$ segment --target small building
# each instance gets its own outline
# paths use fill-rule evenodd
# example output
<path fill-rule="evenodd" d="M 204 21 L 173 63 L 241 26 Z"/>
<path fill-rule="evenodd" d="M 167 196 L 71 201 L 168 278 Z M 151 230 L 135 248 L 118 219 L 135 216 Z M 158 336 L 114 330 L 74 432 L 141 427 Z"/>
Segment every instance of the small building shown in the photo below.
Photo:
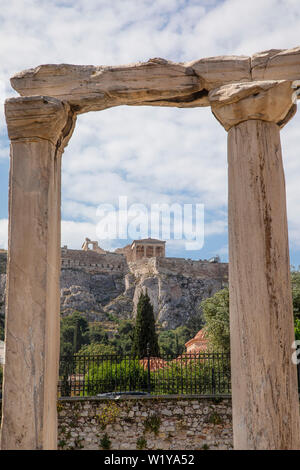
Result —
<path fill-rule="evenodd" d="M 161 240 L 150 238 L 145 238 L 147 239 L 134 240 L 131 244 L 119 249 L 115 250 L 116 253 L 124 254 L 128 261 L 136 261 L 144 258 L 161 257 L 165 257 L 165 246 L 166 242 Z"/>
<path fill-rule="evenodd" d="M 208 341 L 205 330 L 201 329 L 195 336 L 195 337 L 190 340 L 186 343 L 185 344 L 186 349 L 186 353 L 203 353 L 208 351 Z"/>

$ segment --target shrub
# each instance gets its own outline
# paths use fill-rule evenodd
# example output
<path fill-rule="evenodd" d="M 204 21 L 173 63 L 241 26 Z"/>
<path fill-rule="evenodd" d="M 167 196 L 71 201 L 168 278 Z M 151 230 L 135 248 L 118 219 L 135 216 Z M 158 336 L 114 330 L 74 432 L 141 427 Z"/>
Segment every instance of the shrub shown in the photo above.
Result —
<path fill-rule="evenodd" d="M 100 442 L 100 447 L 104 450 L 109 450 L 111 447 L 111 441 L 107 433 L 105 433 L 101 439 Z"/>
<path fill-rule="evenodd" d="M 159 415 L 155 414 L 154 414 L 147 417 L 144 424 L 145 431 L 149 431 L 155 433 L 153 434 L 157 435 L 161 424 L 161 419 Z"/>
<path fill-rule="evenodd" d="M 147 442 L 145 438 L 143 437 L 141 437 L 137 439 L 136 446 L 138 450 L 142 450 L 146 448 L 147 446 Z"/>
<path fill-rule="evenodd" d="M 147 390 L 147 373 L 137 359 L 124 359 L 119 362 L 113 362 L 110 360 L 103 358 L 98 358 L 98 363 L 93 365 L 85 376 L 85 386 L 84 395 L 95 395 L 109 391 L 143 390 Z"/>
<path fill-rule="evenodd" d="M 156 394 L 191 394 L 195 393 L 204 394 L 225 393 L 229 393 L 230 389 L 230 364 L 226 356 L 220 360 L 220 356 L 216 355 L 214 360 L 210 359 L 192 358 L 184 357 L 176 361 L 172 361 L 162 369 L 151 372 L 151 391 Z"/>

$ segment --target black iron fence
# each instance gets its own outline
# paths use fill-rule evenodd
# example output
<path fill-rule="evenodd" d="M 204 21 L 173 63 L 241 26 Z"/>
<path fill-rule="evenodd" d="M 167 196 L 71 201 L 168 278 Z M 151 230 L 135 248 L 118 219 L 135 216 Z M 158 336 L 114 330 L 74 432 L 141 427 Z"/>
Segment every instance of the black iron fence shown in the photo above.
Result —
<path fill-rule="evenodd" d="M 231 393 L 230 376 L 230 361 L 229 354 L 221 353 L 198 353 L 196 354 L 184 354 L 180 356 L 163 355 L 158 358 L 150 356 L 140 359 L 127 355 L 84 355 L 64 356 L 60 358 L 59 385 L 59 396 L 63 397 L 74 396 L 93 396 L 110 393 L 142 392 L 156 395 L 179 394 L 193 394 L 226 395 Z"/>

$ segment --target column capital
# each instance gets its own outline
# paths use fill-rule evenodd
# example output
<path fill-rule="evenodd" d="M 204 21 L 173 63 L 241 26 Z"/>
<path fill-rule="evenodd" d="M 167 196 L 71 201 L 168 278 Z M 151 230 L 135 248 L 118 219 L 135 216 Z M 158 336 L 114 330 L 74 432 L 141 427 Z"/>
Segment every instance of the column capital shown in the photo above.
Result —
<path fill-rule="evenodd" d="M 20 97 L 7 99 L 5 105 L 5 113 L 9 137 L 12 141 L 33 139 L 39 139 L 48 140 L 60 150 L 66 146 L 73 132 L 75 126 L 76 116 L 69 104 L 56 98 L 45 96 L 34 96 L 30 97 Z"/>
<path fill-rule="evenodd" d="M 295 94 L 295 87 L 294 82 L 282 80 L 265 80 L 263 81 L 256 81 L 228 84 L 213 90 L 209 93 L 209 99 L 212 111 L 217 120 L 221 123 L 224 128 L 228 131 L 234 126 L 242 122 L 249 120 L 259 120 L 276 123 L 281 128 L 293 117 L 297 109 Z"/>

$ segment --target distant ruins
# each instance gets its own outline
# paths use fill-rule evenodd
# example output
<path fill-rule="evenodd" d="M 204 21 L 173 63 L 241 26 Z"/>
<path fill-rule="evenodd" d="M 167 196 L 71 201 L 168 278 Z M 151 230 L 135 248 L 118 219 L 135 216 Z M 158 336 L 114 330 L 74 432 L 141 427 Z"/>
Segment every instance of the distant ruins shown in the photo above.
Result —
<path fill-rule="evenodd" d="M 97 241 L 92 241 L 88 238 L 85 238 L 85 241 L 82 246 L 82 250 L 87 251 L 90 249 L 89 246 L 92 245 L 92 250 L 98 253 L 102 253 L 102 254 L 106 253 L 106 251 L 100 248 Z"/>
<path fill-rule="evenodd" d="M 121 254 L 125 256 L 128 262 L 132 261 L 136 261 L 144 258 L 161 257 L 165 256 L 165 243 L 167 242 L 151 238 L 146 239 L 135 240 L 130 244 L 126 245 L 125 247 L 116 249 L 115 253 Z M 88 238 L 86 238 L 82 246 L 82 250 L 86 251 L 90 250 L 102 254 L 112 253 L 104 250 L 99 246 L 97 241 L 92 241 Z"/>
<path fill-rule="evenodd" d="M 165 246 L 166 242 L 157 239 L 147 238 L 148 239 L 134 240 L 131 244 L 119 249 L 115 250 L 116 253 L 124 254 L 128 262 L 132 261 L 136 261 L 144 258 L 161 257 L 165 257 Z"/>
<path fill-rule="evenodd" d="M 171 258 L 165 256 L 165 241 L 153 239 L 134 240 L 131 244 L 111 252 L 103 250 L 97 243 L 86 237 L 81 250 L 70 249 L 66 246 L 61 248 L 60 303 L 60 312 L 66 316 L 75 310 L 83 313 L 89 321 L 100 321 L 106 319 L 109 314 L 121 318 L 131 318 L 136 312 L 136 307 L 140 293 L 146 289 L 153 305 L 156 319 L 164 329 L 171 329 L 186 324 L 191 317 L 199 314 L 200 303 L 204 299 L 212 295 L 228 283 L 228 264 L 219 262 L 219 258 L 215 257 L 210 260 L 192 260 L 181 258 Z M 0 300 L 2 307 L 0 313 L 4 314 L 4 296 L 6 280 L 6 262 L 7 254 L 4 250 L 0 257 Z"/>

